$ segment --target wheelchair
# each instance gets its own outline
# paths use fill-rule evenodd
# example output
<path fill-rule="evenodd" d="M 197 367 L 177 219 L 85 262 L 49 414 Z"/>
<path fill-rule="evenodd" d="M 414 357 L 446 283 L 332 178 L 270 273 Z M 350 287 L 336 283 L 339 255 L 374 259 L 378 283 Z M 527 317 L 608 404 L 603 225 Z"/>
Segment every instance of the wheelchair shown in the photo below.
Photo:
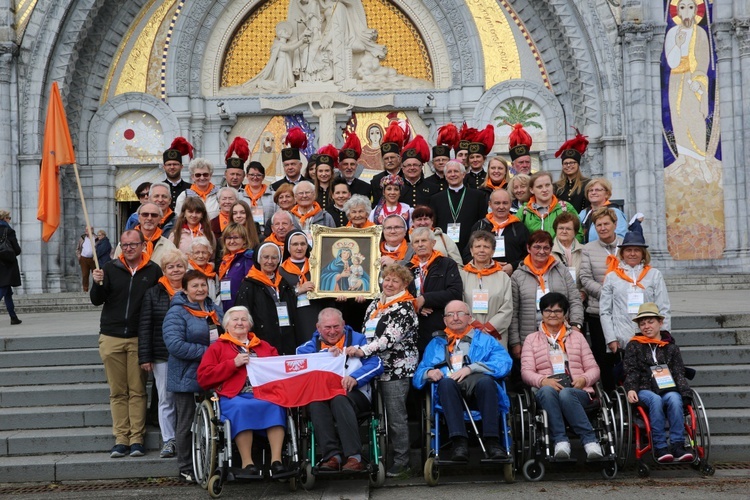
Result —
<path fill-rule="evenodd" d="M 289 471 L 281 475 L 272 476 L 267 457 L 271 456 L 266 445 L 261 447 L 259 443 L 253 442 L 253 454 L 260 453 L 260 474 L 251 476 L 243 473 L 241 468 L 234 466 L 233 458 L 239 454 L 231 439 L 231 422 L 227 419 L 222 420 L 218 394 L 211 393 L 196 405 L 196 411 L 192 425 L 192 452 L 194 475 L 197 483 L 207 490 L 211 498 L 219 498 L 226 482 L 237 480 L 260 480 L 268 478 L 287 482 L 291 491 L 297 491 L 300 474 L 297 429 L 295 414 L 296 410 L 287 409 L 287 428 L 285 434 L 285 440 L 282 450 L 282 461 Z"/>
<path fill-rule="evenodd" d="M 460 466 L 466 466 L 468 462 L 456 462 L 441 457 L 441 453 L 445 451 L 450 441 L 443 438 L 443 433 L 447 434 L 447 427 L 444 421 L 443 409 L 439 400 L 437 383 L 430 383 L 424 402 L 422 424 L 422 435 L 425 440 L 423 451 L 423 476 L 428 486 L 436 486 L 439 481 L 441 467 Z M 464 398 L 464 422 L 470 426 L 470 431 L 476 438 L 484 456 L 479 462 L 480 466 L 496 467 L 502 465 L 504 481 L 508 483 L 515 483 L 515 463 L 513 451 L 513 440 L 511 435 L 510 414 L 498 408 L 500 446 L 506 451 L 505 456 L 499 459 L 492 459 L 488 457 L 486 448 L 477 426 L 477 422 L 481 422 L 482 418 L 480 411 L 471 410 Z M 497 384 L 505 391 L 505 381 L 501 381 Z"/>
<path fill-rule="evenodd" d="M 306 491 L 314 487 L 317 477 L 324 477 L 367 474 L 370 487 L 383 487 L 386 478 L 387 436 L 387 415 L 380 391 L 377 388 L 377 379 L 372 384 L 371 406 L 369 410 L 356 414 L 363 446 L 362 457 L 367 466 L 364 472 L 330 471 L 319 470 L 323 459 L 316 450 L 315 429 L 312 421 L 306 414 L 305 409 L 301 409 L 297 416 L 297 424 L 301 454 L 299 482 Z"/>
<path fill-rule="evenodd" d="M 627 395 L 624 387 L 620 386 L 615 389 L 612 396 L 618 440 L 616 446 L 617 453 L 621 467 L 625 466 L 634 450 L 638 477 L 646 477 L 650 476 L 650 469 L 644 458 L 653 452 L 651 437 L 651 429 L 647 407 L 640 403 L 632 404 L 628 402 Z M 698 392 L 691 388 L 691 397 L 683 399 L 683 406 L 685 433 L 686 441 L 694 451 L 694 458 L 690 465 L 704 476 L 709 476 L 715 474 L 715 468 L 709 463 L 710 453 L 710 432 L 706 409 Z M 691 380 L 695 377 L 695 370 L 691 368 L 686 368 L 686 377 Z M 687 462 L 671 462 L 658 465 L 683 465 Z"/>
<path fill-rule="evenodd" d="M 516 455 L 522 465 L 521 472 L 527 481 L 540 481 L 545 475 L 545 462 L 552 464 L 576 464 L 578 459 L 572 457 L 564 459 L 555 458 L 550 438 L 547 412 L 540 407 L 530 389 L 526 388 L 512 399 L 513 431 L 516 441 Z M 617 449 L 618 437 L 615 422 L 615 411 L 611 401 L 599 383 L 594 386 L 596 396 L 591 402 L 590 406 L 585 409 L 603 452 L 603 457 L 594 459 L 586 459 L 586 464 L 592 467 L 601 466 L 601 473 L 604 479 L 615 479 L 619 468 Z"/>

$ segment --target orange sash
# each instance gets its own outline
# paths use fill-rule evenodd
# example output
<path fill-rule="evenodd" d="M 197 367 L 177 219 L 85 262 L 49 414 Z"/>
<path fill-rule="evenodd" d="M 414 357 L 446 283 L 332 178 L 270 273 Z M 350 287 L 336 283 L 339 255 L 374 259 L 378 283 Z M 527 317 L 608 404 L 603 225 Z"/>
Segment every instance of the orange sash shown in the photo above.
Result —
<path fill-rule="evenodd" d="M 611 272 L 614 272 L 619 266 L 619 261 L 615 255 L 608 255 L 606 259 L 606 263 L 607 267 L 605 272 L 605 276 Z"/>
<path fill-rule="evenodd" d="M 235 256 L 240 253 L 247 251 L 243 248 L 236 251 L 228 253 L 222 257 L 222 261 L 219 268 L 219 278 L 222 280 L 230 268 Z"/>
<path fill-rule="evenodd" d="M 223 231 L 227 226 L 230 222 L 230 216 L 220 212 L 218 217 L 219 217 L 220 230 Z"/>
<path fill-rule="evenodd" d="M 300 226 L 304 226 L 305 222 L 310 218 L 322 211 L 320 205 L 316 202 L 313 203 L 313 208 L 303 215 L 300 214 L 298 205 L 294 205 L 290 211 L 293 215 L 299 219 Z"/>
<path fill-rule="evenodd" d="M 133 274 L 143 268 L 150 261 L 149 257 L 144 255 L 143 253 L 141 256 L 141 260 L 134 272 L 132 270 L 129 265 L 125 259 L 124 254 L 121 254 L 119 257 L 120 260 L 125 266 L 128 270 L 131 270 L 131 274 Z"/>
<path fill-rule="evenodd" d="M 423 280 L 426 279 L 430 267 L 435 259 L 442 256 L 440 252 L 433 250 L 433 252 L 424 266 L 424 272 L 422 278 Z M 410 261 L 417 269 L 421 269 L 419 257 L 415 254 Z M 424 281 L 421 285 L 424 286 Z"/>
<path fill-rule="evenodd" d="M 165 210 L 164 215 L 159 223 L 159 227 L 161 228 L 168 220 L 173 214 L 174 213 L 171 207 L 167 207 L 166 212 Z"/>
<path fill-rule="evenodd" d="M 271 235 L 264 240 L 264 242 L 271 242 L 277 245 L 282 252 L 283 253 L 284 246 L 284 242 L 278 240 L 275 234 L 272 233 Z"/>
<path fill-rule="evenodd" d="M 390 257 L 397 261 L 401 261 L 405 258 L 408 248 L 408 244 L 404 238 L 399 246 L 396 251 L 388 251 L 385 246 L 385 242 L 384 241 L 380 243 L 380 249 L 382 257 Z"/>
<path fill-rule="evenodd" d="M 275 273 L 275 277 L 274 282 L 263 272 L 253 266 L 248 273 L 247 276 L 249 278 L 255 279 L 263 284 L 278 290 L 282 277 L 278 271 Z"/>
<path fill-rule="evenodd" d="M 562 352 L 566 352 L 565 346 L 564 339 L 567 333 L 566 325 L 565 327 L 564 323 L 561 327 L 559 336 L 557 337 L 556 342 L 559 345 Z M 545 324 L 542 321 L 541 326 L 542 331 L 548 338 L 552 338 L 552 334 L 548 330 Z"/>
<path fill-rule="evenodd" d="M 194 182 L 190 188 L 193 191 L 205 202 L 208 196 L 215 187 L 214 183 L 209 183 L 208 188 L 207 186 L 206 190 L 201 190 Z"/>
<path fill-rule="evenodd" d="M 494 218 L 494 213 L 488 213 L 485 218 L 492 223 L 493 227 L 493 232 L 496 233 L 500 230 L 515 222 L 521 222 L 516 215 L 510 215 L 505 221 L 501 222 L 496 222 Z"/>
<path fill-rule="evenodd" d="M 507 184 L 507 179 L 503 179 L 500 185 L 495 185 L 488 175 L 485 186 L 493 190 L 504 188 Z"/>
<path fill-rule="evenodd" d="M 376 309 L 370 314 L 370 319 L 374 319 L 379 317 L 383 312 L 393 305 L 397 303 L 404 302 L 410 302 L 416 311 L 416 301 L 412 295 L 406 290 L 401 296 L 397 298 L 384 303 L 383 304 L 381 299 L 376 302 Z"/>
<path fill-rule="evenodd" d="M 322 336 L 321 339 L 321 349 L 329 349 L 335 347 L 343 351 L 344 347 L 345 337 L 345 335 L 341 335 L 343 336 L 339 339 L 339 341 L 334 344 L 329 344 L 322 340 Z"/>
<path fill-rule="evenodd" d="M 145 252 L 150 260 L 155 248 L 156 243 L 162 235 L 162 229 L 157 227 L 153 234 L 150 238 L 146 237 L 145 234 L 143 235 L 146 242 L 146 248 Z M 133 228 L 140 231 L 140 223 Z"/>
<path fill-rule="evenodd" d="M 292 261 L 290 257 L 282 263 L 281 267 L 285 270 L 291 274 L 298 276 L 299 280 L 298 284 L 302 284 L 307 281 L 306 274 L 310 272 L 309 259 L 306 258 L 301 271 L 297 264 Z"/>
<path fill-rule="evenodd" d="M 228 333 L 225 333 L 219 336 L 219 340 L 224 340 L 236 345 L 247 349 L 251 349 L 261 344 L 261 340 L 252 332 L 248 332 L 248 342 L 246 345 Z"/>
<path fill-rule="evenodd" d="M 167 276 L 162 276 L 158 281 L 158 283 L 162 284 L 166 290 L 171 300 L 173 297 L 177 290 L 174 289 L 171 284 Z"/>
<path fill-rule="evenodd" d="M 548 209 L 547 213 L 543 217 L 533 206 L 536 202 L 536 198 L 532 195 L 527 203 L 525 208 L 533 213 L 542 220 L 551 213 L 552 213 L 558 202 L 558 198 L 553 194 Z"/>
<path fill-rule="evenodd" d="M 498 262 L 493 260 L 491 265 L 487 268 L 482 269 L 478 269 L 473 263 L 473 261 L 467 264 L 463 268 L 464 270 L 470 273 L 478 275 L 481 277 L 489 276 L 499 271 L 502 271 L 502 266 L 500 266 Z"/>
<path fill-rule="evenodd" d="M 220 324 L 216 310 L 210 312 L 199 310 L 195 310 L 191 308 L 186 305 L 183 305 L 184 309 L 188 312 L 195 317 L 202 318 L 211 318 L 213 324 L 218 325 Z"/>
<path fill-rule="evenodd" d="M 647 274 L 650 270 L 652 266 L 645 266 L 634 284 L 636 286 L 642 289 L 646 289 L 641 282 L 642 280 Z M 618 266 L 613 270 L 620 278 L 624 280 L 632 283 L 633 279 L 628 275 L 627 275 L 623 269 Z"/>
<path fill-rule="evenodd" d="M 469 324 L 464 331 L 458 334 L 453 333 L 449 328 L 443 329 L 446 334 L 448 339 L 448 346 L 449 352 L 453 353 L 453 349 L 457 341 L 461 340 L 463 337 L 473 330 L 472 324 Z"/>
<path fill-rule="evenodd" d="M 205 235 L 203 231 L 202 225 L 200 223 L 194 228 L 190 227 L 186 222 L 183 226 L 183 229 L 185 229 L 189 230 L 193 238 L 194 238 Z"/>
<path fill-rule="evenodd" d="M 260 199 L 265 193 L 267 189 L 267 185 L 266 187 L 265 183 L 257 194 L 253 194 L 250 188 L 249 184 L 244 187 L 245 192 L 251 203 L 251 207 L 256 207 Z"/>
<path fill-rule="evenodd" d="M 530 255 L 527 255 L 523 262 L 529 269 L 538 279 L 542 290 L 546 290 L 545 284 L 543 276 L 552 266 L 556 261 L 556 259 L 550 255 L 547 260 L 544 266 L 540 269 L 536 268 L 532 262 Z"/>
<path fill-rule="evenodd" d="M 188 261 L 190 265 L 193 269 L 198 271 L 205 275 L 206 277 L 211 278 L 216 278 L 216 273 L 214 270 L 214 265 L 209 261 L 205 266 L 201 266 L 194 261 L 193 259 L 189 259 Z"/>
<path fill-rule="evenodd" d="M 657 339 L 653 339 L 640 335 L 638 335 L 631 338 L 631 340 L 642 344 L 653 344 L 659 347 L 663 347 L 669 344 L 669 342 L 663 340 Z"/>

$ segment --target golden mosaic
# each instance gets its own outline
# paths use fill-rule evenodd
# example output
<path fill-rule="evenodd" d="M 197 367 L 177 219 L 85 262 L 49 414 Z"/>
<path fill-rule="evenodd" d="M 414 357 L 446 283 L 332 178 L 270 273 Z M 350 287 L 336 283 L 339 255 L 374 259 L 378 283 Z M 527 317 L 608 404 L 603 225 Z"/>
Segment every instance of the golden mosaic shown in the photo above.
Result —
<path fill-rule="evenodd" d="M 480 38 L 483 50 L 485 77 L 485 88 L 489 89 L 499 83 L 507 80 L 521 78 L 521 69 L 520 58 L 513 33 L 505 15 L 496 0 L 467 0 L 467 5 L 474 19 Z"/>

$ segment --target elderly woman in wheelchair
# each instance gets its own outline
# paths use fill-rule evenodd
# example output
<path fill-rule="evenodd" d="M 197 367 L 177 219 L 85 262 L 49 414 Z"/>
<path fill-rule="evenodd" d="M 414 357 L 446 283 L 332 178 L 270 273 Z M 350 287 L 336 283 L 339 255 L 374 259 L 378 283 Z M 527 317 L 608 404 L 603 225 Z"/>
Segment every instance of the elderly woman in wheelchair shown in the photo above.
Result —
<path fill-rule="evenodd" d="M 547 414 L 551 438 L 554 443 L 554 460 L 570 460 L 571 449 L 566 430 L 566 421 L 581 440 L 588 460 L 603 459 L 603 453 L 595 432 L 585 410 L 593 404 L 594 386 L 599 379 L 600 371 L 583 334 L 566 326 L 565 317 L 569 308 L 569 301 L 563 294 L 552 292 L 541 297 L 539 303 L 542 319 L 540 330 L 527 336 L 522 347 L 521 374 L 524 382 L 537 390 L 534 397 L 537 403 Z"/>
<path fill-rule="evenodd" d="M 197 372 L 198 382 L 202 388 L 215 390 L 218 395 L 222 416 L 231 422 L 231 435 L 241 455 L 243 474 L 249 476 L 259 476 L 261 471 L 254 463 L 252 453 L 253 440 L 255 431 L 264 431 L 269 441 L 271 453 L 271 472 L 274 477 L 287 473 L 287 469 L 282 460 L 282 450 L 287 420 L 286 410 L 278 405 L 254 398 L 252 388 L 248 379 L 246 366 L 255 357 L 277 356 L 277 350 L 271 345 L 255 336 L 250 330 L 254 324 L 246 307 L 238 306 L 229 309 L 224 316 L 223 325 L 226 331 L 204 354 Z"/>

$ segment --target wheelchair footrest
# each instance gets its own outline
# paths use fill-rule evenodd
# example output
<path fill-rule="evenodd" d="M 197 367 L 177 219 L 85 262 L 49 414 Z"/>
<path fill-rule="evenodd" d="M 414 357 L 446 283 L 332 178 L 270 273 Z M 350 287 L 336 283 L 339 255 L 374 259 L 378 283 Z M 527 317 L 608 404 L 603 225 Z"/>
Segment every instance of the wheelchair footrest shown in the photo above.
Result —
<path fill-rule="evenodd" d="M 242 468 L 236 468 L 234 467 L 229 470 L 228 474 L 228 478 L 232 478 L 238 480 L 261 480 L 265 478 L 263 471 L 261 470 L 259 474 L 249 474 L 245 472 Z"/>
<path fill-rule="evenodd" d="M 491 465 L 494 464 L 502 464 L 513 463 L 514 461 L 513 457 L 509 455 L 509 457 L 500 458 L 496 459 L 486 458 L 482 458 L 480 461 L 481 464 Z"/>
<path fill-rule="evenodd" d="M 272 479 L 276 480 L 280 480 L 292 477 L 299 475 L 299 469 L 295 468 L 284 473 L 272 475 L 271 478 Z"/>
<path fill-rule="evenodd" d="M 550 463 L 570 464 L 574 464 L 578 462 L 577 458 L 572 457 L 568 458 L 557 458 L 553 456 L 547 458 L 547 461 Z"/>

